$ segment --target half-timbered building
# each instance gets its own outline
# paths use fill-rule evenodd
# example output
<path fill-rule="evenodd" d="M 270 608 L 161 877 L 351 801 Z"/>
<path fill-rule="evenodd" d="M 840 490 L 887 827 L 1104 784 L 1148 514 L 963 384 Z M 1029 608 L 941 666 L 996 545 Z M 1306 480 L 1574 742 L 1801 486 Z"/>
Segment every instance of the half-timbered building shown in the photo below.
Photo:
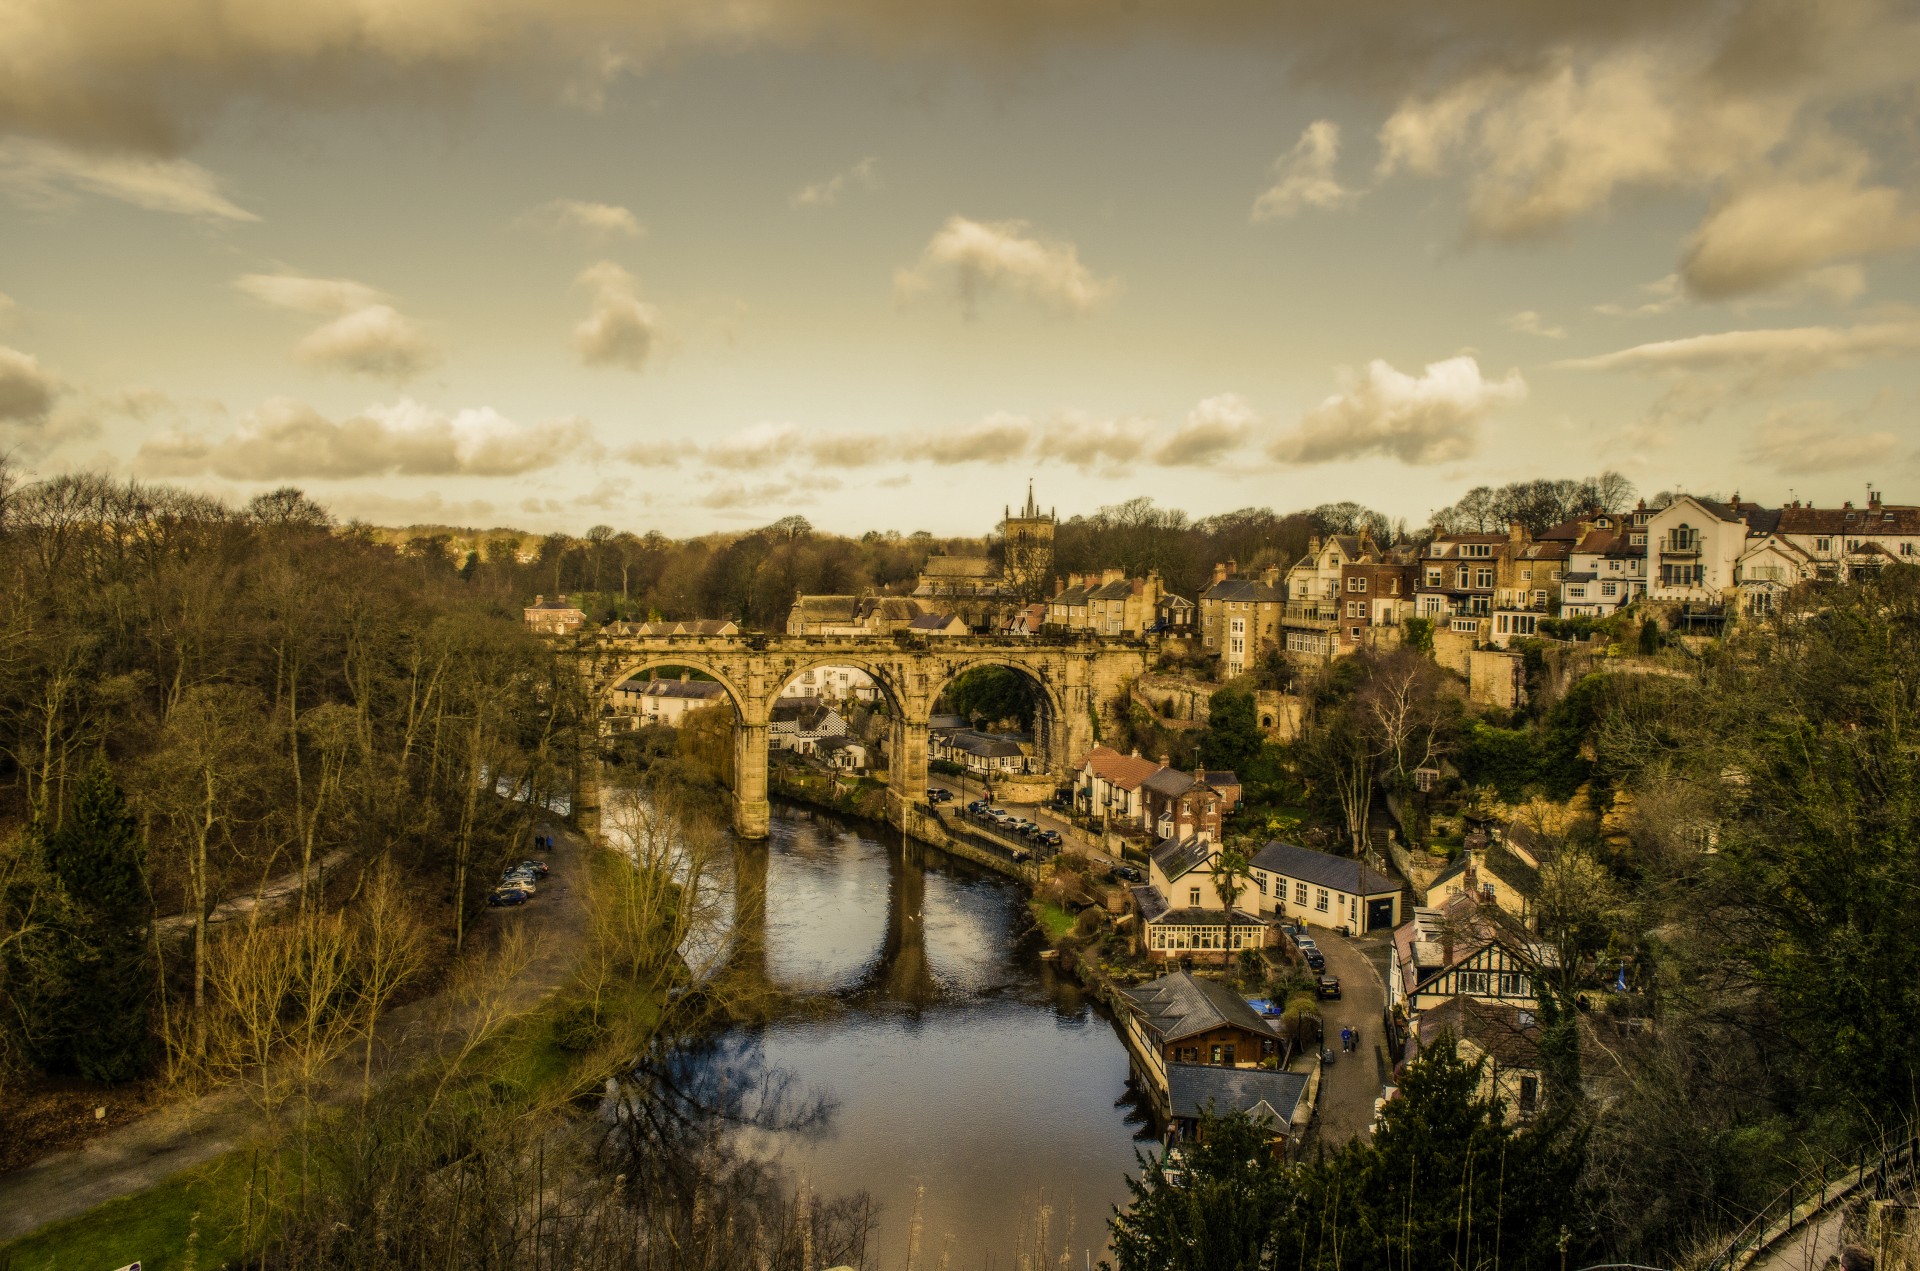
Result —
<path fill-rule="evenodd" d="M 1460 995 L 1495 1004 L 1530 1005 L 1537 1000 L 1534 978 L 1541 966 L 1552 964 L 1552 949 L 1513 924 L 1497 910 L 1462 895 L 1442 909 L 1416 908 L 1412 918 L 1396 930 L 1390 957 L 1389 1006 L 1404 1023 L 1414 1021 L 1422 1011 Z"/>

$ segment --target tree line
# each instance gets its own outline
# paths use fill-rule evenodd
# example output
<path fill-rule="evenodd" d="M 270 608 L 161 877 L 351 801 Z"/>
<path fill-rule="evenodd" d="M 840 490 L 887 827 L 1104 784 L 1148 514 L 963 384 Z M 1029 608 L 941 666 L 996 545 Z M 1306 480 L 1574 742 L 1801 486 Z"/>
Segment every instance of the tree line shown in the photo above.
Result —
<path fill-rule="evenodd" d="M 0 921 L 0 1080 L 73 1075 L 112 1083 L 156 1076 L 183 1083 L 235 1073 L 296 1042 L 336 1052 L 397 994 L 460 946 L 492 865 L 522 840 L 534 806 L 493 797 L 496 786 L 546 800 L 570 788 L 580 713 L 570 679 L 523 626 L 516 580 L 442 568 L 438 558 L 382 543 L 288 488 L 236 508 L 179 490 L 82 473 L 23 483 L 0 464 Z M 275 910 L 295 924 L 268 941 L 254 935 Z"/>

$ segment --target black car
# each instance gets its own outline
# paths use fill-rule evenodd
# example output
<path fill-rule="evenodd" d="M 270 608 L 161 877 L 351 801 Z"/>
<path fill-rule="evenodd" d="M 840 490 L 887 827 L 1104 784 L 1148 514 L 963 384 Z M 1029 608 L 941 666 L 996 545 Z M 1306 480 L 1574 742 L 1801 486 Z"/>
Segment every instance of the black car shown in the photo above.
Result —
<path fill-rule="evenodd" d="M 953 797 L 952 792 L 938 788 L 931 788 L 927 795 L 929 803 L 937 804 L 951 801 Z"/>
<path fill-rule="evenodd" d="M 1140 870 L 1136 867 L 1129 864 L 1120 863 L 1114 866 L 1112 871 L 1115 877 L 1127 882 L 1136 884 L 1142 882 L 1144 878 Z"/>
<path fill-rule="evenodd" d="M 1341 999 L 1341 986 L 1338 978 L 1331 976 L 1320 976 L 1317 985 L 1317 994 L 1320 999 Z"/>
<path fill-rule="evenodd" d="M 524 904 L 531 899 L 532 893 L 518 888 L 502 887 L 489 894 L 488 901 L 489 906 L 514 906 Z"/>
<path fill-rule="evenodd" d="M 1064 838 L 1056 831 L 1047 829 L 1041 831 L 1035 836 L 1039 842 L 1049 847 L 1057 848 L 1061 846 Z"/>
<path fill-rule="evenodd" d="M 1312 969 L 1317 972 L 1324 970 L 1325 966 L 1325 958 L 1316 947 L 1304 950 L 1305 960 Z"/>

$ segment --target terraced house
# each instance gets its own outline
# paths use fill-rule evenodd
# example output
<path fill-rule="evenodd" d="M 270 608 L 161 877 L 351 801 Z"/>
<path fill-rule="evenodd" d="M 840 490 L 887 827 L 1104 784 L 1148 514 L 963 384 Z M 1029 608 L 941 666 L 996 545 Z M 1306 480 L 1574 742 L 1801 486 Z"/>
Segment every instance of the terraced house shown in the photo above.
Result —
<path fill-rule="evenodd" d="M 1236 577 L 1237 563 L 1231 560 L 1215 566 L 1213 582 L 1201 593 L 1198 606 L 1202 647 L 1221 658 L 1223 672 L 1228 676 L 1241 674 L 1259 663 L 1268 651 L 1279 648 L 1281 622 L 1287 603 L 1276 565 L 1265 568 L 1258 579 Z"/>

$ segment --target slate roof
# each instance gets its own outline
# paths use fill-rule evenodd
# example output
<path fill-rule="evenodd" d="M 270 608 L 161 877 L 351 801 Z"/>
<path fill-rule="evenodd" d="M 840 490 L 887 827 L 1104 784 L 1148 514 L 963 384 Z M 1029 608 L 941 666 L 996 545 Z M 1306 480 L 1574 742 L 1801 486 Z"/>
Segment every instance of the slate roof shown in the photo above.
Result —
<path fill-rule="evenodd" d="M 799 732 L 806 733 L 819 731 L 838 715 L 832 709 L 810 701 L 777 701 L 770 713 L 770 723 L 775 725 L 792 723 Z"/>
<path fill-rule="evenodd" d="M 950 731 L 970 727 L 970 722 L 966 716 L 955 714 L 939 714 L 930 716 L 928 726 L 930 731 Z"/>
<path fill-rule="evenodd" d="M 1067 607 L 1075 607 L 1084 606 L 1088 598 L 1089 589 L 1085 586 L 1071 586 L 1064 589 L 1052 598 L 1049 604 Z"/>
<path fill-rule="evenodd" d="M 1123 755 L 1105 746 L 1096 745 L 1078 767 L 1083 769 L 1090 767 L 1095 775 L 1112 784 L 1128 790 L 1138 789 L 1147 779 L 1161 769 L 1156 761 L 1145 759 L 1137 755 Z"/>
<path fill-rule="evenodd" d="M 1122 579 L 1096 587 L 1088 593 L 1088 600 L 1124 600 L 1138 593 L 1142 588 L 1141 580 L 1133 579 Z"/>
<path fill-rule="evenodd" d="M 1152 851 L 1152 859 L 1170 883 L 1205 863 L 1213 853 L 1217 845 L 1208 840 L 1190 837 L 1184 840 L 1167 839 L 1160 841 Z"/>
<path fill-rule="evenodd" d="M 1490 847 L 1485 854 L 1483 864 L 1486 874 L 1525 897 L 1532 897 L 1538 892 L 1539 884 L 1538 872 L 1509 851 L 1499 847 Z"/>
<path fill-rule="evenodd" d="M 921 572 L 928 577 L 951 578 L 973 578 L 982 579 L 992 577 L 994 573 L 991 561 L 987 558 L 943 555 L 931 555 L 925 563 Z"/>
<path fill-rule="evenodd" d="M 1273 1035 L 1273 1029 L 1247 1002 L 1225 985 L 1181 971 L 1118 992 L 1139 1013 L 1148 1029 L 1164 1044 L 1228 1024 L 1262 1035 Z"/>
<path fill-rule="evenodd" d="M 726 689 L 719 683 L 712 681 L 661 679 L 643 682 L 637 689 L 631 679 L 621 686 L 623 691 L 651 698 L 677 698 L 703 700 L 714 700 L 726 696 Z"/>
<path fill-rule="evenodd" d="M 1467 1040 L 1492 1057 L 1501 1068 L 1540 1069 L 1540 1030 L 1533 1011 L 1524 1007 L 1491 1003 L 1463 995 L 1450 998 L 1421 1012 L 1408 1046 L 1408 1059 L 1436 1043 L 1443 1032 L 1449 1032 L 1457 1039 Z"/>
<path fill-rule="evenodd" d="M 1252 859 L 1253 868 L 1344 893 L 1362 897 L 1400 890 L 1398 883 L 1359 861 L 1329 854 L 1276 840 L 1268 843 Z"/>
<path fill-rule="evenodd" d="M 952 615 L 938 614 L 922 614 L 914 617 L 909 624 L 909 630 L 943 632 L 949 630 L 957 620 Z"/>
<path fill-rule="evenodd" d="M 565 611 L 580 612 L 577 605 L 571 604 L 565 595 L 555 598 L 542 598 L 533 604 L 524 607 L 529 610 L 546 611 Z"/>
<path fill-rule="evenodd" d="M 1230 794 L 1237 797 L 1241 784 L 1237 774 L 1231 770 L 1202 770 L 1195 772 L 1198 779 L 1222 794 Z"/>
<path fill-rule="evenodd" d="M 1796 534 L 1859 535 L 1873 534 L 1920 535 L 1920 506 L 1900 505 L 1883 505 L 1879 507 L 1824 509 L 1805 507 L 1779 509 L 1779 532 Z"/>
<path fill-rule="evenodd" d="M 949 737 L 948 743 L 953 749 L 984 758 L 1015 757 L 1025 753 L 1018 739 L 1004 735 L 983 733 L 970 728 L 955 730 Z"/>
<path fill-rule="evenodd" d="M 1281 603 L 1285 600 L 1280 588 L 1255 580 L 1229 578 L 1211 585 L 1202 594 L 1202 599 L 1231 603 Z"/>
<path fill-rule="evenodd" d="M 1174 909 L 1164 909 L 1153 917 L 1144 919 L 1149 925 L 1175 927 L 1187 926 L 1218 927 L 1226 925 L 1222 909 L 1199 907 L 1181 907 Z M 1257 928 L 1266 926 L 1265 921 L 1237 909 L 1233 912 L 1231 925 L 1244 928 Z"/>
<path fill-rule="evenodd" d="M 1187 792 L 1197 783 L 1194 777 L 1170 766 L 1158 770 L 1142 783 L 1144 787 L 1169 797 L 1177 797 Z"/>
<path fill-rule="evenodd" d="M 1169 1064 L 1167 1070 L 1170 1103 L 1173 1117 L 1197 1119 L 1209 1107 L 1214 1113 L 1243 1112 L 1282 1128 L 1290 1126 L 1306 1089 L 1308 1074 L 1260 1068 L 1243 1069 L 1191 1064 Z"/>

